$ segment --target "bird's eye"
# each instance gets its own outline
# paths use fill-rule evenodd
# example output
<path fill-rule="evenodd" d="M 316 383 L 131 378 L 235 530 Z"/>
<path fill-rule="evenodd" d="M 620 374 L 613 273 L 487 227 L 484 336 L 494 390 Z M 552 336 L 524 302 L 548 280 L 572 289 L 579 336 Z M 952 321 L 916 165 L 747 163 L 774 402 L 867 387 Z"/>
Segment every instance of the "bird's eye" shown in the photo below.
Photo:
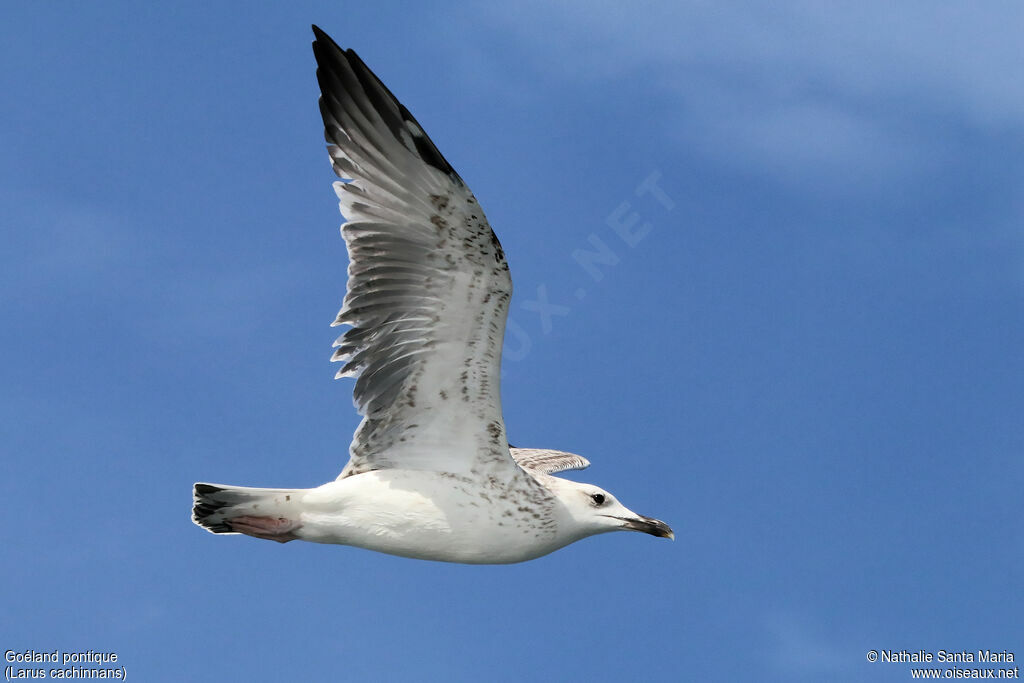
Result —
<path fill-rule="evenodd" d="M 605 495 L 601 493 L 595 493 L 590 496 L 596 506 L 600 506 L 604 504 L 605 500 Z"/>

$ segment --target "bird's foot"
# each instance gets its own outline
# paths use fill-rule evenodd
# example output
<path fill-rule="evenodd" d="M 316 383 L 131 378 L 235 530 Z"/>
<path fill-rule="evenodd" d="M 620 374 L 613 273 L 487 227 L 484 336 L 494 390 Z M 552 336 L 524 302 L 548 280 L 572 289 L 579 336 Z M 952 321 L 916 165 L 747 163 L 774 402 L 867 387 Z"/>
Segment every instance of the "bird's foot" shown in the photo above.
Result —
<path fill-rule="evenodd" d="M 226 521 L 231 527 L 233 531 L 254 537 L 284 543 L 298 538 L 292 533 L 301 526 L 298 522 L 284 518 L 274 517 L 240 516 Z"/>

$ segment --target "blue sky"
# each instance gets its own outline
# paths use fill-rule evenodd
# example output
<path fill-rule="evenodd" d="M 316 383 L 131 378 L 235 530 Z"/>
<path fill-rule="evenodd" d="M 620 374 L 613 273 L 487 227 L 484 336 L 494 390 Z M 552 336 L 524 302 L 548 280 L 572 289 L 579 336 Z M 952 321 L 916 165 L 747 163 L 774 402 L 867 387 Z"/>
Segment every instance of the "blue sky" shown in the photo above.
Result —
<path fill-rule="evenodd" d="M 1024 502 L 1024 89 L 1019 4 L 787 3 L 782 8 L 740 3 L 477 3 L 417 10 L 395 3 L 107 3 L 33 3 L 7 12 L 0 41 L 3 138 L 0 177 L 4 246 L 0 254 L 0 447 L 4 454 L 3 649 L 115 651 L 133 680 L 684 680 L 845 681 L 908 680 L 909 665 L 865 662 L 867 650 L 1011 650 L 1023 658 Z M 631 508 L 674 525 L 674 544 L 633 533 L 594 537 L 529 564 L 473 568 L 415 561 L 349 548 L 213 537 L 189 522 L 190 486 L 196 479 L 257 486 L 314 486 L 337 476 L 356 422 L 349 382 L 332 380 L 330 323 L 343 297 L 345 257 L 319 118 L 310 22 L 362 56 L 416 116 L 475 192 L 503 243 L 516 284 L 503 385 L 506 424 L 513 444 L 575 450 L 594 463 L 576 478 L 606 487 Z M 584 269 L 578 253 L 601 248 L 607 262 Z M 652 176 L 664 195 L 636 192 Z M 612 225 L 632 221 L 625 241 Z"/>

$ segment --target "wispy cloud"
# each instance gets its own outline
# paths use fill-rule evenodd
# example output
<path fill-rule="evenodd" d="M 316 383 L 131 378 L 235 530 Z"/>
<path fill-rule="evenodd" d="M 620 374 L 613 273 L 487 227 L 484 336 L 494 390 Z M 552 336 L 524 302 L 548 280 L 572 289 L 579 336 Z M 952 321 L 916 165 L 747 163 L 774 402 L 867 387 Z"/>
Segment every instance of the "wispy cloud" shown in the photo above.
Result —
<path fill-rule="evenodd" d="M 784 612 L 777 612 L 767 616 L 764 622 L 767 647 L 766 663 L 789 680 L 821 680 L 822 676 L 846 674 L 842 680 L 857 680 L 858 665 L 862 665 L 862 660 L 855 660 L 847 650 L 839 646 L 823 633 L 823 629 L 812 625 L 808 619 Z"/>
<path fill-rule="evenodd" d="M 27 195 L 8 202 L 15 224 L 0 264 L 0 310 L 19 312 L 59 324 L 75 314 L 98 317 L 101 324 L 131 331 L 147 343 L 160 344 L 183 338 L 243 338 L 265 325 L 268 312 L 279 311 L 290 297 L 293 301 L 308 278 L 308 266 L 283 257 L 271 261 L 249 252 L 232 253 L 232 258 L 217 259 L 179 234 L 168 237 L 169 230 L 165 224 L 150 225 L 100 206 L 62 202 L 39 196 Z"/>
<path fill-rule="evenodd" d="M 1006 2 L 988 6 L 984 12 L 968 6 L 937 6 L 931 3 L 789 3 L 782 5 L 699 3 L 527 3 L 528 11 L 521 6 L 491 5 L 493 19 L 511 30 L 521 29 L 543 70 L 573 78 L 602 78 L 627 74 L 638 68 L 667 64 L 733 75 L 737 86 L 760 82 L 763 90 L 782 98 L 810 88 L 836 86 L 854 95 L 880 95 L 942 93 L 953 99 L 937 99 L 934 105 L 958 108 L 988 123 L 1015 123 L 1024 111 L 1024 85 L 1016 75 L 1024 64 L 1024 57 L 1016 47 L 1017 28 L 1024 19 L 1024 6 Z M 520 19 L 531 16 L 529 33 Z"/>
<path fill-rule="evenodd" d="M 997 266 L 978 280 L 1010 280 L 1018 287 L 1024 270 L 1024 240 L 1019 229 L 1024 207 L 1014 200 L 1023 179 L 1017 159 L 1024 150 L 1024 81 L 1016 77 L 1024 68 L 1017 32 L 1024 19 L 1024 6 L 1007 2 L 987 5 L 985 12 L 966 5 L 798 2 L 781 5 L 694 3 L 531 3 L 487 6 L 491 29 L 519 36 L 523 62 L 508 84 L 508 71 L 480 86 L 519 92 L 525 84 L 548 95 L 581 85 L 620 94 L 627 87 L 646 135 L 667 146 L 651 163 L 671 172 L 680 155 L 698 156 L 701 168 L 718 169 L 793 198 L 798 205 L 818 212 L 831 203 L 843 227 L 823 223 L 840 251 L 866 250 L 869 261 L 887 257 L 884 250 L 942 252 L 953 267 L 969 252 Z"/>
<path fill-rule="evenodd" d="M 116 217 L 92 206 L 73 206 L 40 196 L 23 196 L 3 203 L 11 213 L 7 217 L 12 223 L 3 260 L 2 286 L 8 291 L 17 291 L 24 297 L 57 285 L 66 286 L 69 282 L 84 282 L 126 260 L 140 245 Z M 19 299 L 4 297 L 7 304 L 17 304 Z"/>
<path fill-rule="evenodd" d="M 931 4 L 791 3 L 782 6 L 726 5 L 711 2 L 678 4 L 556 3 L 531 2 L 527 8 L 492 5 L 491 19 L 509 31 L 520 32 L 533 65 L 528 75 L 576 81 L 640 78 L 676 102 L 665 114 L 664 129 L 689 147 L 729 164 L 775 173 L 779 179 L 820 177 L 823 171 L 848 188 L 887 175 L 934 169 L 942 162 L 943 136 L 906 125 L 924 115 L 955 120 L 966 126 L 990 130 L 1019 127 L 1024 108 L 1024 83 L 1014 76 L 1024 70 L 1024 56 L 1017 48 L 1016 29 L 1024 18 L 1024 6 L 1005 3 L 982 12 L 963 6 L 938 7 Z M 528 32 L 521 17 L 531 17 Z"/>

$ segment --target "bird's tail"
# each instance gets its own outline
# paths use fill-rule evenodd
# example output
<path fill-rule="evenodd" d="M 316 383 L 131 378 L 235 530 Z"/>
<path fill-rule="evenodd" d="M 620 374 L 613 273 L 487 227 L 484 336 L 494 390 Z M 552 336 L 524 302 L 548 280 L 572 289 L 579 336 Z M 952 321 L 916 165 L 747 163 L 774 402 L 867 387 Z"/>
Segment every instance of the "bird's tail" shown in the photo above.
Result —
<path fill-rule="evenodd" d="M 216 534 L 239 533 L 229 522 L 238 517 L 251 518 L 297 518 L 299 501 L 302 491 L 295 489 L 278 489 L 239 487 L 205 483 L 195 483 L 194 488 L 194 503 L 192 511 L 192 522 Z"/>

